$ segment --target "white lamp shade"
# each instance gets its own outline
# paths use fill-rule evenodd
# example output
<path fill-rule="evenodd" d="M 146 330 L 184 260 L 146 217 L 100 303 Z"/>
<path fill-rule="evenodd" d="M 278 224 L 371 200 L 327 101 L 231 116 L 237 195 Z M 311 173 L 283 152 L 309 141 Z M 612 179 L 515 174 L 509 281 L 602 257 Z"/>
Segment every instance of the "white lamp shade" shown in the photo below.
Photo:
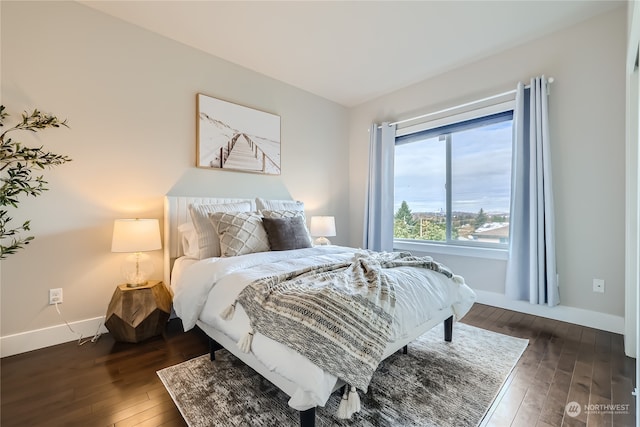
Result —
<path fill-rule="evenodd" d="M 310 223 L 310 232 L 311 236 L 316 237 L 329 237 L 336 236 L 335 220 L 333 216 L 312 216 Z"/>
<path fill-rule="evenodd" d="M 111 252 L 142 252 L 162 249 L 160 234 L 159 221 L 156 219 L 118 219 L 114 221 L 114 225 Z"/>

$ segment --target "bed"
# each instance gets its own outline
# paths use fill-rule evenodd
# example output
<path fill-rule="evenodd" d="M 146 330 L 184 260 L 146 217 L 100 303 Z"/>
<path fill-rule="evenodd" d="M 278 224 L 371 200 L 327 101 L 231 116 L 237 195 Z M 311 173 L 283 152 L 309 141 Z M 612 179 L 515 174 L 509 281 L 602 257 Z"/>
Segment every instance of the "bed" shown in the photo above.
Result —
<path fill-rule="evenodd" d="M 164 281 L 170 284 L 174 295 L 174 308 L 187 330 L 197 326 L 210 338 L 211 359 L 215 361 L 215 351 L 224 347 L 289 396 L 289 405 L 300 412 L 300 425 L 314 426 L 316 406 L 324 406 L 331 393 L 342 387 L 343 397 L 339 417 L 348 418 L 359 409 L 357 388 L 366 390 L 366 381 L 360 380 L 370 372 L 351 375 L 354 366 L 366 359 L 358 370 L 377 366 L 376 362 L 402 349 L 407 350 L 407 344 L 435 326 L 444 323 L 444 340 L 451 341 L 453 321 L 465 315 L 475 300 L 475 295 L 462 279 L 433 261 L 424 269 L 424 260 L 402 254 L 379 254 L 338 246 L 311 247 L 304 215 L 304 203 L 284 200 L 166 196 L 165 201 L 164 239 Z M 357 287 L 361 295 L 352 298 L 366 301 L 354 306 L 344 317 L 353 316 L 344 329 L 330 335 L 326 350 L 305 348 L 319 346 L 314 329 L 306 329 L 296 336 L 291 317 L 301 317 L 306 326 L 316 315 L 308 315 L 312 301 L 319 301 L 321 314 L 326 314 L 325 294 L 311 297 L 306 286 L 315 286 L 322 280 L 335 281 L 335 277 L 345 278 L 345 273 L 368 282 Z M 262 289 L 292 290 L 292 283 L 296 283 L 295 294 L 305 307 L 296 306 L 288 312 L 290 300 L 273 301 L 269 308 L 252 307 Z M 365 348 L 349 346 L 356 336 L 373 341 L 384 339 Z M 341 359 L 349 371 L 334 369 Z M 319 321 L 322 325 L 337 320 L 323 318 Z M 331 290 L 332 299 L 345 299 Z M 273 224 L 285 228 L 274 233 Z M 297 316 L 304 309 L 306 316 Z M 307 346 L 304 337 L 311 337 Z M 334 333 L 339 328 L 332 324 Z M 372 325 L 365 331 L 363 325 Z"/>

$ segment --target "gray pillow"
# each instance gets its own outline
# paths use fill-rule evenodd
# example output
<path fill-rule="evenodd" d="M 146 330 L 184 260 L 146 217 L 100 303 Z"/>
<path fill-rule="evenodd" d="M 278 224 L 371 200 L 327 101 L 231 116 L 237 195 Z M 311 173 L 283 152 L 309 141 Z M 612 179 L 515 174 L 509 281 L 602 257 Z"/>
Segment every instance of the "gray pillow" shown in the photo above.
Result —
<path fill-rule="evenodd" d="M 262 222 L 268 238 L 270 247 L 272 251 L 277 251 L 308 248 L 312 247 L 303 218 L 299 216 L 284 218 L 263 218 Z"/>

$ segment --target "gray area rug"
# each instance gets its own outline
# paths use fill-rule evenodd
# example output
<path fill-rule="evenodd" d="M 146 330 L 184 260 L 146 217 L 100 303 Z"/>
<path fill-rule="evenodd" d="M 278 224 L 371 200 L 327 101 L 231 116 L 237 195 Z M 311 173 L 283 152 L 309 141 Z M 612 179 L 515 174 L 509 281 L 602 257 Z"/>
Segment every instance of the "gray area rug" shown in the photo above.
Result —
<path fill-rule="evenodd" d="M 408 354 L 396 353 L 382 362 L 373 377 L 367 394 L 360 392 L 362 411 L 354 415 L 349 422 L 335 418 L 340 399 L 338 390 L 331 396 L 325 408 L 317 408 L 316 426 L 394 426 L 447 427 L 478 426 L 509 374 L 528 345 L 528 340 L 507 336 L 455 322 L 453 342 L 447 344 L 443 339 L 442 327 L 436 327 L 410 344 Z M 267 381 L 226 350 L 219 350 L 213 363 L 207 354 L 157 372 L 159 376 L 190 427 L 229 426 L 299 426 L 299 413 L 287 405 L 288 396 Z"/>

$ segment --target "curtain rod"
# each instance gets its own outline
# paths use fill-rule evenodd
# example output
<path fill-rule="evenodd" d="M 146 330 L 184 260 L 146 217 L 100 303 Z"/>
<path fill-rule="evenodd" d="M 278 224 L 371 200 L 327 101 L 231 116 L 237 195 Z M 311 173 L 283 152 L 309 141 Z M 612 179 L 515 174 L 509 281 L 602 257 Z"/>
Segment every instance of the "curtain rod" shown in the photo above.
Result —
<path fill-rule="evenodd" d="M 473 101 L 452 107 L 446 108 L 441 110 L 402 120 L 390 123 L 389 122 L 389 126 L 396 125 L 412 121 L 447 112 L 487 101 L 498 98 L 515 93 L 517 89 L 515 89 L 498 94 L 494 95 L 478 100 Z M 554 78 L 549 76 L 548 83 L 554 83 Z M 531 85 L 525 85 L 525 88 L 529 88 Z M 378 129 L 380 129 L 383 127 L 379 124 Z"/>

